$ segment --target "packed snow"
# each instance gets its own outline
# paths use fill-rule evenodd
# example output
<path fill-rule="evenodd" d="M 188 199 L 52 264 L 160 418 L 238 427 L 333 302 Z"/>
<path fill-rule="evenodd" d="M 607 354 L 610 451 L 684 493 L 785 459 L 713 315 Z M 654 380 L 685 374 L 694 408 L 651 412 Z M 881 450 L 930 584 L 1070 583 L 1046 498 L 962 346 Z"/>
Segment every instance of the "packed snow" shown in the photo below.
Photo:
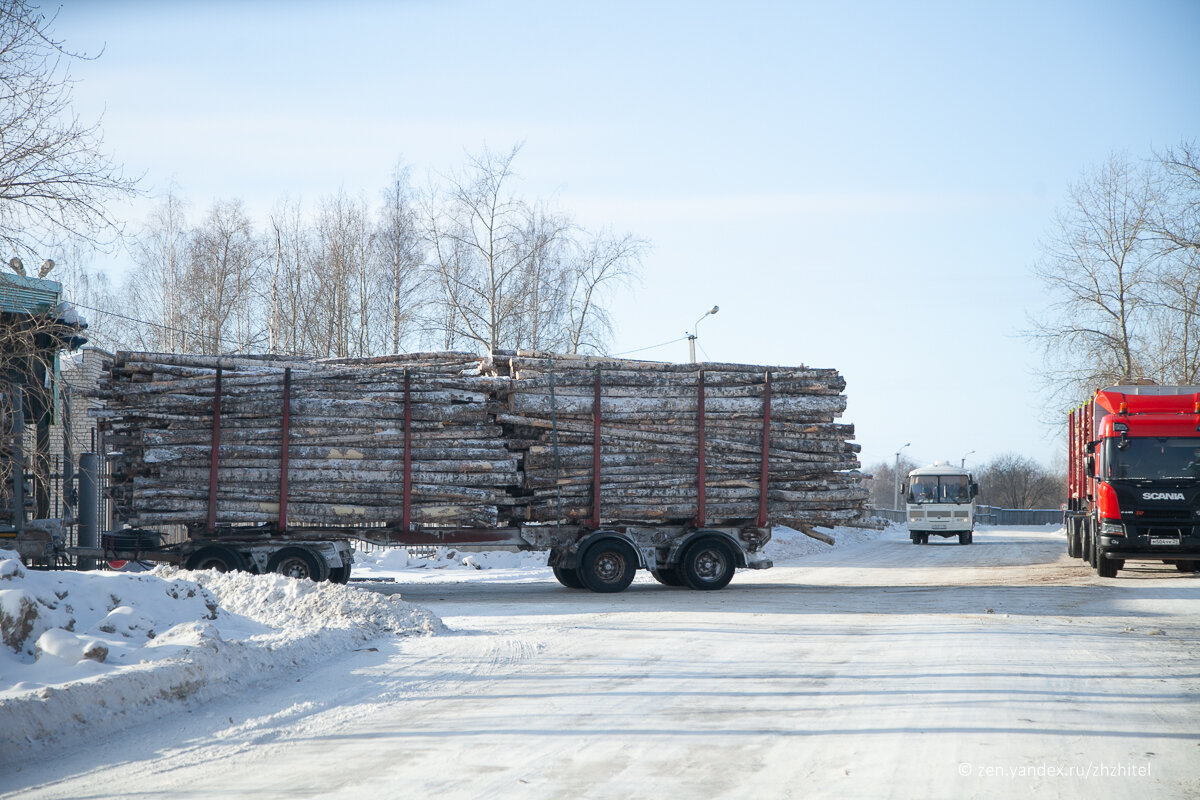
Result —
<path fill-rule="evenodd" d="M 65 743 L 85 730 L 90 738 L 104 729 L 124 727 L 165 712 L 175 702 L 197 703 L 279 677 L 294 668 L 388 635 L 422 635 L 436 632 L 441 625 L 432 614 L 396 598 L 367 593 L 336 584 L 291 580 L 281 576 L 189 571 L 163 566 L 146 573 L 38 571 L 25 569 L 14 552 L 0 550 L 0 725 L 5 755 L 37 743 Z"/>
<path fill-rule="evenodd" d="M 399 596 L 360 591 L 355 585 L 317 584 L 271 575 L 187 571 L 163 565 L 145 573 L 37 571 L 24 568 L 13 551 L 0 550 L 0 736 L 6 738 L 0 763 L 17 750 L 53 743 L 65 745 L 85 732 L 90 739 L 106 728 L 116 729 L 167 713 L 179 703 L 194 705 L 273 679 L 337 652 L 356 649 L 381 636 L 430 635 L 444 628 L 430 611 L 403 602 Z M 553 580 L 544 552 L 464 551 L 444 547 L 429 555 L 412 555 L 401 547 L 356 553 L 356 581 L 459 582 L 484 569 L 489 583 Z M 830 545 L 788 528 L 777 527 L 766 552 L 779 564 L 831 549 Z M 878 537 L 879 531 L 841 528 L 834 530 L 839 545 Z"/>
<path fill-rule="evenodd" d="M 355 800 L 364 796 L 520 797 L 1051 797 L 1087 799 L 1200 797 L 1195 761 L 1200 681 L 1200 576 L 1157 562 L 1128 565 L 1115 580 L 1066 555 L 1061 527 L 981 528 L 969 547 L 944 539 L 916 548 L 899 525 L 880 531 L 834 529 L 836 547 L 781 529 L 767 548 L 775 569 L 742 572 L 719 593 L 666 587 L 641 574 L 627 591 L 612 596 L 563 589 L 538 554 L 441 550 L 426 558 L 398 550 L 360 553 L 351 587 L 165 570 L 139 575 L 33 573 L 0 559 L 0 590 L 26 592 L 46 608 L 0 668 L 0 733 L 21 737 L 0 743 L 0 798 L 117 800 L 128 796 Z M 140 669 L 147 683 L 109 693 L 97 682 Z M 40 691 L 71 703 L 41 703 L 36 724 L 24 715 Z M 156 643 L 175 627 L 177 653 L 155 658 Z M 14 621 L 28 604 L 15 594 L 1 604 Z M 59 611 L 77 620 L 69 630 Z"/>

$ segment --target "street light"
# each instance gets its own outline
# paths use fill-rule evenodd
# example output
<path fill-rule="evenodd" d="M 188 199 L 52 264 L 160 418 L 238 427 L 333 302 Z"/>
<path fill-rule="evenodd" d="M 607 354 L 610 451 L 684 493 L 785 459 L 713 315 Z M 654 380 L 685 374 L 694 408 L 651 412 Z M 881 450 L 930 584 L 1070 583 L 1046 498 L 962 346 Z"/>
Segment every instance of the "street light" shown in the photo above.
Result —
<path fill-rule="evenodd" d="M 711 310 L 707 311 L 701 318 L 697 320 L 693 327 L 693 332 L 688 334 L 690 359 L 691 363 L 696 363 L 695 350 L 695 341 L 697 338 L 696 330 L 700 321 L 709 315 L 716 314 L 719 310 L 719 306 L 714 305 Z"/>
<path fill-rule="evenodd" d="M 965 454 L 962 458 L 960 462 L 960 468 L 965 470 L 965 457 L 975 453 L 977 451 L 970 451 Z"/>
<path fill-rule="evenodd" d="M 894 509 L 899 510 L 900 485 L 899 468 L 901 452 L 912 444 L 907 443 L 896 452 L 896 463 L 894 473 Z"/>

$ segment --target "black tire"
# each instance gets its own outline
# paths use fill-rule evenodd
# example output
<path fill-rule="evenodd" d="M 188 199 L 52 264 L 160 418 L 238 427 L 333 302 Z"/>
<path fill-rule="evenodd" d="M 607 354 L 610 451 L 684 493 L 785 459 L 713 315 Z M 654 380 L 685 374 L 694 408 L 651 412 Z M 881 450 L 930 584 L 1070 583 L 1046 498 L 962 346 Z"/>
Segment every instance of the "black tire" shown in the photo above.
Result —
<path fill-rule="evenodd" d="M 1075 520 L 1068 520 L 1067 525 L 1067 553 L 1069 557 L 1076 558 L 1080 557 L 1081 545 L 1079 537 L 1079 523 Z"/>
<path fill-rule="evenodd" d="M 296 546 L 284 548 L 272 554 L 267 565 L 268 571 L 296 579 L 306 579 L 318 582 L 329 578 L 330 571 L 324 560 L 307 547 Z"/>
<path fill-rule="evenodd" d="M 1200 562 L 1193 560 L 1189 561 L 1183 561 L 1175 562 L 1176 569 L 1181 572 L 1191 573 L 1200 571 Z"/>
<path fill-rule="evenodd" d="M 910 538 L 913 545 L 920 545 L 920 535 L 913 533 L 915 534 L 910 534 Z"/>
<path fill-rule="evenodd" d="M 958 540 L 960 545 L 967 545 L 971 544 L 972 540 L 970 532 L 958 533 Z"/>
<path fill-rule="evenodd" d="M 623 541 L 616 539 L 605 539 L 591 545 L 584 554 L 578 573 L 584 587 L 597 593 L 613 593 L 623 591 L 632 583 L 637 567 L 637 557 L 632 547 Z"/>
<path fill-rule="evenodd" d="M 554 576 L 564 587 L 572 589 L 583 589 L 584 585 L 577 569 L 564 567 L 556 565 L 552 567 Z"/>
<path fill-rule="evenodd" d="M 684 580 L 677 568 L 658 568 L 650 570 L 651 574 L 657 582 L 663 585 L 673 587 L 681 587 L 686 585 Z"/>
<path fill-rule="evenodd" d="M 924 533 L 926 534 L 921 534 L 920 539 L 920 545 L 928 545 L 929 539 L 929 533 Z"/>
<path fill-rule="evenodd" d="M 205 570 L 212 569 L 222 573 L 234 571 L 247 571 L 247 564 L 245 559 L 237 552 L 227 547 L 219 545 L 210 545 L 202 548 L 189 556 L 186 561 L 185 567 L 190 570 Z"/>
<path fill-rule="evenodd" d="M 1119 563 L 1115 560 L 1107 558 L 1100 552 L 1096 552 L 1095 557 L 1096 565 L 1095 565 L 1097 576 L 1104 578 L 1115 578 L 1120 568 Z"/>
<path fill-rule="evenodd" d="M 351 574 L 351 567 L 347 565 L 336 568 L 329 569 L 329 581 L 333 583 L 342 584 L 347 584 Z"/>
<path fill-rule="evenodd" d="M 731 547 L 720 538 L 709 536 L 700 539 L 689 545 L 680 562 L 680 572 L 687 587 L 696 590 L 719 590 L 728 585 L 736 569 L 736 563 Z"/>

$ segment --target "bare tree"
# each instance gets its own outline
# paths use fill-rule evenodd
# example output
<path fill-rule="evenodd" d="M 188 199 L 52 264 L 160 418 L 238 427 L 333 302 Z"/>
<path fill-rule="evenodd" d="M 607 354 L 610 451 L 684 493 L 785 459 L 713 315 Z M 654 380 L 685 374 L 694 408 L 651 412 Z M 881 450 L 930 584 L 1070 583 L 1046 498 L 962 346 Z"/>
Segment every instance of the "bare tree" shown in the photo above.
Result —
<path fill-rule="evenodd" d="M 603 342 L 611 335 L 611 323 L 604 305 L 600 302 L 607 290 L 626 284 L 636 276 L 649 243 L 628 234 L 618 238 L 609 230 L 591 236 L 580 247 L 579 255 L 568 275 L 570 287 L 567 311 L 569 352 L 578 353 L 582 350 L 603 351 Z"/>
<path fill-rule="evenodd" d="M 383 193 L 383 202 L 376 234 L 377 247 L 387 275 L 389 304 L 387 310 L 390 332 L 390 351 L 397 354 L 410 334 L 417 310 L 417 298 L 421 288 L 422 242 L 417 213 L 410 186 L 409 168 L 397 164 Z"/>
<path fill-rule="evenodd" d="M 98 244 L 106 233 L 118 233 L 118 226 L 104 206 L 111 197 L 133 194 L 136 182 L 124 177 L 119 167 L 103 153 L 99 123 L 85 124 L 70 109 L 72 82 L 67 64 L 84 56 L 66 50 L 49 32 L 54 20 L 21 0 L 0 0 L 0 240 L 7 251 L 35 257 L 34 249 L 51 249 L 58 242 L 75 236 Z"/>
<path fill-rule="evenodd" d="M 160 200 L 129 248 L 135 267 L 128 277 L 126 285 L 130 309 L 136 311 L 138 317 L 158 323 L 131 331 L 133 341 L 138 346 L 162 352 L 189 352 L 193 345 L 194 325 L 183 305 L 185 298 L 184 287 L 187 276 L 189 231 L 187 226 L 183 201 L 173 186 Z"/>
<path fill-rule="evenodd" d="M 508 153 L 498 154 L 486 149 L 479 156 L 471 156 L 465 173 L 448 178 L 447 196 L 443 205 L 436 196 L 427 206 L 426 233 L 432 252 L 432 270 L 439 302 L 447 306 L 453 314 L 455 330 L 488 351 L 515 346 L 522 328 L 522 312 L 527 310 L 523 289 L 528 287 L 527 274 L 546 243 L 545 238 L 529 237 L 531 211 L 528 205 L 511 194 L 512 163 L 521 148 L 515 146 Z"/>
<path fill-rule="evenodd" d="M 386 334 L 376 326 L 373 312 L 382 288 L 372 255 L 373 240 L 366 203 L 363 198 L 351 198 L 343 192 L 323 200 L 318 210 L 316 226 L 316 260 L 312 265 L 315 294 L 311 299 L 314 330 L 319 331 L 322 338 L 314 343 L 319 354 L 340 357 L 359 357 L 372 354 L 373 336 L 381 340 Z"/>
<path fill-rule="evenodd" d="M 1099 384 L 1143 377 L 1146 369 L 1141 359 L 1145 327 L 1151 307 L 1147 297 L 1156 278 L 1155 265 L 1161 254 L 1152 239 L 1159 197 L 1150 173 L 1119 154 L 1071 187 L 1068 205 L 1057 216 L 1054 232 L 1043 247 L 1044 257 L 1035 269 L 1038 276 L 1056 299 L 1046 318 L 1037 322 L 1034 334 L 1044 344 L 1048 365 L 1048 381 L 1061 393 L 1073 395 Z"/>
<path fill-rule="evenodd" d="M 1057 475 L 1030 458 L 1011 453 L 998 456 L 990 461 L 977 476 L 980 487 L 980 501 L 986 504 L 1011 509 L 1057 508 L 1065 496 L 1065 476 Z"/>
<path fill-rule="evenodd" d="M 202 353 L 213 354 L 244 348 L 261 347 L 267 338 L 261 312 L 255 304 L 255 287 L 260 286 L 265 258 L 263 243 L 255 232 L 240 200 L 216 201 L 202 224 L 191 232 L 188 259 L 183 290 L 185 307 L 200 335 L 193 349 Z"/>
<path fill-rule="evenodd" d="M 879 509 L 893 509 L 895 501 L 895 493 L 898 483 L 905 480 L 909 472 L 919 465 L 907 458 L 900 458 L 898 471 L 894 462 L 879 462 L 866 469 L 868 476 L 864 482 L 870 493 L 870 502 L 872 507 Z"/>

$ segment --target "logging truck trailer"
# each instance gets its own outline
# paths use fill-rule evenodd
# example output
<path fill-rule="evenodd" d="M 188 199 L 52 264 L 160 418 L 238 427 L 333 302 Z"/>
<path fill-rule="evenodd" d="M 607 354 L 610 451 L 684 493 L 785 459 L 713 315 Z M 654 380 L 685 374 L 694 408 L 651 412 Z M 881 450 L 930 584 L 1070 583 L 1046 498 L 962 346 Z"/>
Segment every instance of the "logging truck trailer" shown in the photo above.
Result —
<path fill-rule="evenodd" d="M 637 569 L 646 569 L 661 584 L 698 590 L 716 590 L 727 586 L 737 568 L 766 569 L 773 564 L 761 551 L 772 535 L 769 527 L 705 527 L 658 525 L 611 526 L 597 529 L 576 525 L 530 525 L 501 528 L 444 529 L 431 527 L 297 528 L 281 531 L 274 526 L 219 526 L 191 531 L 186 541 L 165 544 L 165 534 L 153 530 L 128 528 L 103 534 L 100 548 L 70 547 L 73 556 L 109 561 L 171 563 L 190 569 L 282 574 L 293 578 L 346 583 L 350 578 L 353 561 L 352 539 L 382 546 L 451 546 L 461 550 L 515 549 L 526 551 L 548 551 L 548 564 L 557 580 L 566 587 L 604 593 L 619 592 L 630 586 Z"/>
<path fill-rule="evenodd" d="M 1115 577 L 1128 560 L 1152 560 L 1175 565 L 1182 572 L 1196 572 L 1200 566 L 1200 386 L 1118 385 L 1098 390 L 1086 404 L 1068 413 L 1068 498 L 1063 510 L 1068 554 L 1086 561 L 1102 577 Z"/>
<path fill-rule="evenodd" d="M 978 493 L 978 485 L 969 471 L 951 466 L 946 462 L 938 462 L 909 472 L 905 485 L 907 526 L 912 544 L 927 544 L 930 536 L 957 537 L 961 545 L 972 543 L 975 517 L 975 499 Z"/>

